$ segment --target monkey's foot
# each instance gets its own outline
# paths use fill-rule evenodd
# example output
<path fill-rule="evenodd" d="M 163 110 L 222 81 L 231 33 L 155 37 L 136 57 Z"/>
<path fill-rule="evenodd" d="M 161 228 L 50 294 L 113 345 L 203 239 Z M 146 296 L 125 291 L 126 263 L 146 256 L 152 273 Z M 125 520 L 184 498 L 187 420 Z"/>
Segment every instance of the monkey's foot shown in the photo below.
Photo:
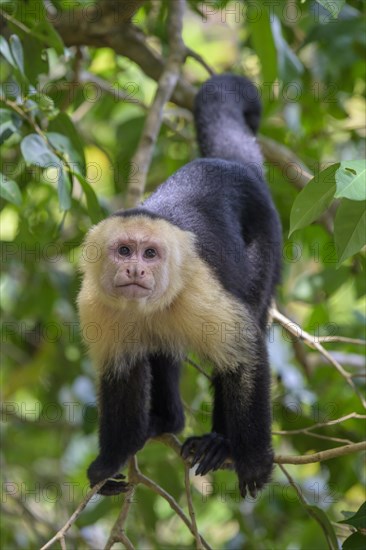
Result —
<path fill-rule="evenodd" d="M 191 466 L 192 467 L 199 463 L 195 473 L 202 476 L 210 471 L 214 471 L 220 468 L 227 458 L 231 457 L 229 440 L 222 435 L 214 432 L 200 436 L 196 436 L 188 438 L 183 445 L 181 451 L 181 455 L 185 460 L 192 454 L 193 456 Z"/>
<path fill-rule="evenodd" d="M 266 483 L 270 481 L 273 468 L 273 453 L 271 449 L 265 454 L 260 454 L 255 457 L 250 458 L 248 457 L 241 459 L 240 462 L 236 461 L 235 468 L 238 476 L 240 493 L 243 498 L 249 493 L 254 499 L 256 497 L 258 492 L 263 488 Z"/>
<path fill-rule="evenodd" d="M 104 479 L 108 479 L 107 480 L 97 493 L 106 496 L 113 496 L 125 492 L 127 492 L 130 486 L 127 482 L 123 481 L 126 476 L 119 473 L 115 473 L 119 468 L 109 467 L 103 464 L 98 457 L 89 467 L 87 472 L 91 487 L 92 487 Z"/>
<path fill-rule="evenodd" d="M 122 474 L 117 474 L 109 479 L 105 483 L 97 493 L 106 496 L 112 496 L 120 494 L 129 491 L 130 485 L 126 482 L 122 480 L 126 477 Z"/>

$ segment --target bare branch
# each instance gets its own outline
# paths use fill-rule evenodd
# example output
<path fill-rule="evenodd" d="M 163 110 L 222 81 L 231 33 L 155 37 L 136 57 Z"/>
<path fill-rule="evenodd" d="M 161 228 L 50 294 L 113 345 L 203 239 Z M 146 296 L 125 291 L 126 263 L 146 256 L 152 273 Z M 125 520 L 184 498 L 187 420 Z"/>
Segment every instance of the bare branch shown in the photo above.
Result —
<path fill-rule="evenodd" d="M 278 464 L 295 464 L 299 465 L 325 461 L 334 458 L 366 450 L 366 442 L 361 442 L 322 451 L 319 452 L 301 456 L 294 456 L 276 455 L 274 462 Z"/>
<path fill-rule="evenodd" d="M 110 550 L 116 542 L 121 542 L 129 550 L 134 550 L 133 544 L 127 536 L 124 526 L 126 522 L 131 505 L 134 502 L 135 484 L 131 482 L 134 475 L 135 462 L 136 458 L 135 456 L 131 458 L 129 465 L 129 484 L 131 485 L 127 492 L 120 512 L 111 531 L 104 550 Z"/>
<path fill-rule="evenodd" d="M 91 499 L 99 490 L 104 484 L 106 480 L 103 480 L 94 486 L 87 494 L 78 506 L 75 511 L 70 517 L 62 528 L 57 532 L 55 536 L 46 543 L 40 550 L 45 550 L 49 548 L 57 541 L 61 541 L 64 539 L 65 535 L 70 528 L 75 522 L 88 503 Z"/>
<path fill-rule="evenodd" d="M 111 47 L 116 53 L 128 58 L 137 64 L 145 74 L 154 80 L 159 82 L 165 67 L 164 61 L 147 43 L 146 38 L 142 31 L 131 23 L 126 23 L 122 16 L 113 20 L 102 13 L 96 14 L 94 19 L 90 13 L 86 23 L 82 10 L 72 9 L 57 14 L 57 17 L 50 15 L 50 20 L 62 37 L 67 46 L 82 45 L 101 47 Z M 298 189 L 302 189 L 312 177 L 311 172 L 297 156 L 288 148 L 264 136 L 258 136 L 258 140 L 266 159 L 281 169 L 285 177 Z M 196 92 L 195 88 L 180 75 L 171 97 L 172 101 L 178 105 L 192 111 Z M 212 70 L 199 55 L 189 49 L 184 52 L 201 62 L 210 73 Z M 326 212 L 323 222 L 329 231 L 332 226 L 331 216 Z"/>
<path fill-rule="evenodd" d="M 167 501 L 170 506 L 186 525 L 194 536 L 195 536 L 194 528 L 192 523 L 183 511 L 175 499 L 161 487 L 149 478 L 140 473 L 138 475 L 139 482 L 143 484 L 162 497 Z M 203 546 L 208 550 L 212 549 L 202 536 L 200 536 Z"/>
<path fill-rule="evenodd" d="M 197 526 L 195 517 L 195 513 L 193 505 L 191 490 L 190 483 L 189 470 L 189 466 L 185 463 L 185 486 L 187 498 L 188 507 L 193 529 L 196 542 L 196 550 L 203 550 L 203 547 L 200 535 Z"/>
<path fill-rule="evenodd" d="M 169 44 L 170 52 L 163 72 L 159 80 L 155 97 L 146 119 L 144 127 L 137 150 L 132 159 L 132 165 L 137 166 L 138 170 L 129 184 L 126 200 L 126 208 L 135 206 L 141 199 L 144 191 L 147 174 L 149 169 L 155 144 L 162 122 L 164 106 L 171 96 L 177 84 L 181 66 L 184 61 L 185 55 L 185 46 L 182 37 L 183 19 L 185 4 L 185 0 L 177 0 L 169 4 L 169 15 L 168 19 L 169 39 Z"/>
<path fill-rule="evenodd" d="M 348 384 L 358 396 L 364 408 L 366 408 L 366 401 L 363 395 L 357 386 L 356 386 L 351 373 L 347 372 L 337 360 L 319 343 L 318 338 L 312 336 L 301 328 L 298 324 L 288 318 L 277 310 L 276 308 L 272 307 L 270 311 L 270 314 L 273 320 L 277 321 L 291 334 L 301 339 L 310 347 L 316 350 L 331 363 L 346 381 Z"/>
<path fill-rule="evenodd" d="M 309 506 L 306 500 L 299 489 L 297 485 L 291 476 L 285 468 L 281 464 L 279 467 L 287 478 L 289 482 L 294 489 L 300 501 L 304 506 L 306 511 L 319 525 L 322 529 L 330 550 L 338 550 L 337 547 L 335 549 L 333 542 L 330 538 L 327 528 L 323 524 L 321 520 L 317 514 L 316 514 L 311 506 Z"/>

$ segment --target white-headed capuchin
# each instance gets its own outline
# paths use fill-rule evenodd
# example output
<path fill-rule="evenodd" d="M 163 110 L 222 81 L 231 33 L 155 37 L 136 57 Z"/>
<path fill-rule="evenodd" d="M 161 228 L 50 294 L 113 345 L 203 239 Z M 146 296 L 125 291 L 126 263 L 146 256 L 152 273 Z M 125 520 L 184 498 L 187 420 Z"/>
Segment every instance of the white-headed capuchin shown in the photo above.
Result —
<path fill-rule="evenodd" d="M 197 475 L 218 469 L 230 457 L 237 473 L 241 495 L 254 494 L 270 479 L 273 463 L 271 433 L 270 375 L 265 341 L 269 307 L 280 272 L 281 231 L 278 217 L 262 174 L 262 158 L 254 135 L 258 128 L 261 108 L 256 88 L 248 79 L 231 75 L 213 76 L 204 84 L 196 97 L 195 118 L 199 145 L 203 156 L 177 171 L 137 208 L 118 212 L 92 228 L 86 238 L 84 251 L 83 282 L 78 301 L 81 323 L 91 357 L 99 373 L 100 453 L 87 471 L 91 486 L 109 477 L 99 493 L 112 496 L 126 490 L 124 476 L 118 473 L 132 455 L 142 448 L 148 438 L 167 432 L 179 433 L 184 427 L 184 415 L 179 392 L 180 365 L 190 350 L 213 366 L 214 407 L 211 433 L 187 439 L 182 448 L 182 457 L 192 455 Z"/>

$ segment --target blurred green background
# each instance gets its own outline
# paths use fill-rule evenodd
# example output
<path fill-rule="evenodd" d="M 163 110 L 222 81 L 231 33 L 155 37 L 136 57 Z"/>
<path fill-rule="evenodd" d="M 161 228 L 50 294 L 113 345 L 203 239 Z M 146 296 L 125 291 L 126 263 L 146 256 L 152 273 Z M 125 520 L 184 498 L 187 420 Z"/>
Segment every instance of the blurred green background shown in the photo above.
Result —
<path fill-rule="evenodd" d="M 131 163 L 157 83 L 130 56 L 116 52 L 101 31 L 100 45 L 79 46 L 64 39 L 57 14 L 70 15 L 82 9 L 85 26 L 91 26 L 93 1 L 0 2 L 2 27 L 0 71 L 1 77 L 0 134 L 2 157 L 0 230 L 3 267 L 1 278 L 2 335 L 2 549 L 34 549 L 45 543 L 69 517 L 87 490 L 86 468 L 97 453 L 97 418 L 93 370 L 80 338 L 75 301 L 80 284 L 77 268 L 83 236 L 95 220 L 123 206 L 123 196 L 136 167 Z M 263 113 L 260 135 L 288 148 L 314 174 L 330 164 L 365 158 L 365 3 L 361 1 L 201 2 L 190 0 L 185 14 L 183 38 L 188 48 L 199 54 L 216 73 L 231 71 L 252 77 L 262 95 Z M 364 455 L 359 452 L 321 463 L 287 467 L 307 506 L 277 466 L 272 481 L 256 499 L 239 500 L 234 473 L 224 471 L 192 479 L 193 500 L 199 531 L 214 549 L 335 549 L 348 539 L 343 548 L 362 548 L 366 538 L 349 525 L 337 523 L 356 512 L 364 502 Z M 357 250 L 339 265 L 332 227 L 338 202 L 331 203 L 327 218 L 289 234 L 291 207 L 302 185 L 279 164 L 265 160 L 268 182 L 283 223 L 284 249 L 283 281 L 278 294 L 278 307 L 313 336 L 365 337 L 365 252 Z M 339 373 L 323 357 L 276 324 L 271 327 L 268 338 L 273 374 L 273 431 L 297 430 L 352 414 L 365 414 L 360 398 Z M 195 548 L 191 533 L 164 500 L 146 488 L 138 486 L 127 522 L 127 534 L 137 549 Z M 168 103 L 148 176 L 147 193 L 198 154 L 191 113 L 187 106 Z M 354 417 L 316 431 L 273 435 L 276 454 L 305 454 L 364 440 L 365 420 Z M 103 548 L 124 498 L 94 497 L 67 536 L 68 548 Z M 154 440 L 138 454 L 139 469 L 170 493 L 185 509 L 184 466 L 171 449 Z M 208 431 L 213 398 L 206 378 L 187 363 L 180 383 L 186 410 L 185 436 Z M 145 2 L 131 20 L 144 34 L 143 43 L 159 56 L 167 56 L 167 2 Z M 325 346 L 351 374 L 355 386 L 364 392 L 364 347 L 335 341 Z M 197 88 L 209 75 L 199 60 L 188 56 L 183 69 L 184 80 Z M 361 249 L 365 215 L 361 211 L 358 244 Z M 351 206 L 357 216 L 364 204 L 353 200 Z M 309 516 L 309 505 L 316 507 L 315 517 Z"/>

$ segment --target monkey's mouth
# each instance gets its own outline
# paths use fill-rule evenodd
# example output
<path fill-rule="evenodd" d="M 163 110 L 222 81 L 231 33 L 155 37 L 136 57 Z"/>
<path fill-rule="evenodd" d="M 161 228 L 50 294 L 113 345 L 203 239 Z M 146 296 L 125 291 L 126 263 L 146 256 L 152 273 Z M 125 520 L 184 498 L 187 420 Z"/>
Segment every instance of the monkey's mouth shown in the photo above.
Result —
<path fill-rule="evenodd" d="M 117 288 L 137 287 L 141 288 L 145 290 L 151 290 L 150 288 L 140 284 L 136 282 L 131 282 L 133 283 L 129 283 L 120 285 L 116 285 Z"/>
<path fill-rule="evenodd" d="M 137 282 L 132 282 L 124 284 L 116 285 L 116 289 L 117 293 L 127 299 L 135 299 L 146 298 L 151 295 L 152 289 Z"/>

